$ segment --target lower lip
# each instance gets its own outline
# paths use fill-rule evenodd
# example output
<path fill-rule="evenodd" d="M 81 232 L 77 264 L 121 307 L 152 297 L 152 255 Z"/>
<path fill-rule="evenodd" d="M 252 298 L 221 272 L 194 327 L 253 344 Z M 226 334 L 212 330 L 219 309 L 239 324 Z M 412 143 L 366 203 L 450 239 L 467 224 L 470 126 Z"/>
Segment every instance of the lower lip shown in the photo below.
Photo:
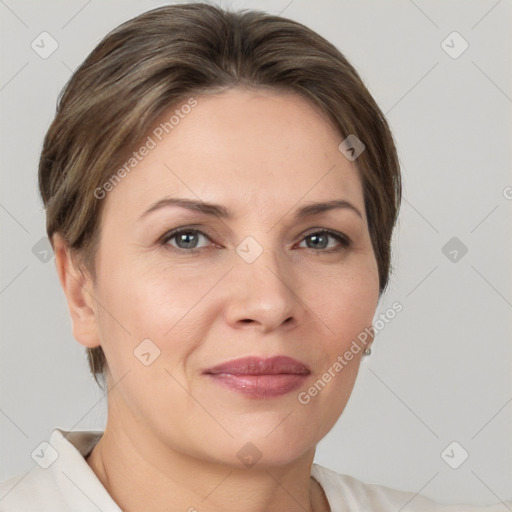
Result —
<path fill-rule="evenodd" d="M 259 375 L 236 375 L 224 373 L 207 375 L 212 378 L 221 385 L 231 388 L 231 389 L 247 396 L 255 398 L 271 398 L 281 396 L 294 390 L 302 386 L 309 375 L 297 374 Z"/>

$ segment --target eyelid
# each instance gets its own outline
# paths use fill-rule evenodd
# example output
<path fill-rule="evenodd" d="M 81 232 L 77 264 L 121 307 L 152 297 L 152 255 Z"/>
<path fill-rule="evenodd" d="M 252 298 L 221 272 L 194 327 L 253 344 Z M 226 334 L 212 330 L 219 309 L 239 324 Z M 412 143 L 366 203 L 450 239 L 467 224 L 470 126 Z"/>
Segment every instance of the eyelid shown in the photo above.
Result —
<path fill-rule="evenodd" d="M 347 248 L 351 247 L 353 242 L 350 237 L 343 233 L 329 228 L 317 227 L 313 227 L 302 233 L 301 232 L 299 243 L 301 243 L 309 236 L 315 234 L 326 234 L 337 240 L 343 248 Z M 197 227 L 193 225 L 178 227 L 167 232 L 159 238 L 158 243 L 160 245 L 167 245 L 170 240 L 182 233 L 194 233 L 206 237 L 213 245 L 220 246 L 213 241 L 211 236 L 205 231 L 203 226 Z M 183 254 L 201 251 L 209 247 L 204 247 L 187 249 L 183 249 L 172 246 L 169 247 L 174 250 Z M 319 253 L 329 253 L 336 252 L 340 248 L 321 249 L 305 248 Z"/>
<path fill-rule="evenodd" d="M 193 233 L 204 236 L 206 238 L 211 242 L 213 242 L 212 237 L 205 231 L 203 227 L 200 230 L 198 227 L 190 226 L 183 226 L 171 230 L 166 232 L 158 239 L 157 243 L 162 245 L 166 245 L 169 240 L 173 239 L 182 233 Z M 188 249 L 176 249 L 182 252 L 186 252 Z M 189 251 L 194 250 L 200 250 L 198 249 L 189 249 Z"/>
<path fill-rule="evenodd" d="M 308 236 L 315 234 L 324 234 L 326 233 L 331 236 L 337 239 L 343 246 L 349 247 L 352 245 L 352 241 L 350 237 L 343 233 L 329 228 L 312 228 L 301 235 L 302 237 L 301 241 Z M 329 252 L 324 250 L 323 252 Z"/>

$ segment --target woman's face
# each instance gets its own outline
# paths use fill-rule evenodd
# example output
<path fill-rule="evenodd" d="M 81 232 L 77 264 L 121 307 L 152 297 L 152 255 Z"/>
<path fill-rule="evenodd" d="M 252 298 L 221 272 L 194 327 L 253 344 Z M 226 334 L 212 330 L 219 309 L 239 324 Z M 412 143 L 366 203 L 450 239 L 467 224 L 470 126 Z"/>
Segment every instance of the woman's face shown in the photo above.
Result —
<path fill-rule="evenodd" d="M 252 454 L 262 466 L 289 463 L 314 448 L 339 419 L 354 386 L 362 350 L 339 371 L 332 370 L 360 333 L 371 325 L 378 299 L 378 272 L 367 225 L 362 187 L 355 165 L 337 149 L 343 138 L 304 100 L 294 95 L 234 90 L 216 96 L 196 96 L 197 104 L 169 130 L 155 129 L 147 140 L 148 151 L 117 185 L 106 194 L 96 264 L 94 330 L 107 358 L 110 374 L 109 421 L 127 431 L 143 431 L 171 450 L 212 461 L 242 466 Z M 263 358 L 285 355 L 304 364 L 308 371 L 279 367 L 280 375 L 244 376 L 244 366 L 214 374 L 206 372 L 217 365 L 248 356 Z M 164 201 L 175 198 L 218 205 L 230 213 L 220 217 L 216 208 L 186 208 Z M 306 205 L 344 200 L 345 207 L 313 210 L 297 215 Z M 183 232 L 177 236 L 168 233 L 178 228 Z M 339 232 L 339 238 L 321 231 Z M 317 382 L 316 392 L 307 392 Z M 175 109 L 162 119 L 168 121 Z"/>

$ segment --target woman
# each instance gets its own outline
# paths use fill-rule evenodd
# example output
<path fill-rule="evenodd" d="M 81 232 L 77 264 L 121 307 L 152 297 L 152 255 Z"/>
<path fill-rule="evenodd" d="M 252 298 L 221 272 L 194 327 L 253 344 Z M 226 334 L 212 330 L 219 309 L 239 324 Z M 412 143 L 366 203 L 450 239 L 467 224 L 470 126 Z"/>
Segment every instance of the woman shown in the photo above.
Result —
<path fill-rule="evenodd" d="M 87 348 L 91 372 L 108 393 L 108 417 L 105 432 L 54 430 L 48 443 L 33 455 L 38 465 L 27 477 L 2 483 L 0 510 L 205 511 L 305 511 L 368 510 L 389 511 L 464 510 L 468 507 L 443 507 L 422 496 L 364 483 L 313 463 L 316 445 L 336 423 L 349 399 L 363 354 L 369 355 L 374 333 L 371 321 L 390 274 L 390 243 L 401 197 L 400 171 L 394 143 L 387 122 L 354 69 L 330 43 L 297 22 L 256 12 L 232 13 L 203 3 L 161 7 L 120 25 L 101 42 L 69 81 L 43 145 L 38 180 L 47 215 L 47 231 L 55 252 L 58 275 L 68 303 L 76 340 Z M 502 504 L 479 510 L 502 510 Z"/>

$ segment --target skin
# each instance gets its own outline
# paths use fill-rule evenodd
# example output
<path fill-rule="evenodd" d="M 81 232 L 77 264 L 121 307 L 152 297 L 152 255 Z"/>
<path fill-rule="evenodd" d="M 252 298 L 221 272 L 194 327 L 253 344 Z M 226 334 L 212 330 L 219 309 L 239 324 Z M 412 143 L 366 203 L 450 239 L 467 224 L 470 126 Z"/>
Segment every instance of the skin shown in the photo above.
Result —
<path fill-rule="evenodd" d="M 322 490 L 310 474 L 317 444 L 335 424 L 345 407 L 354 386 L 362 350 L 306 406 L 298 402 L 298 393 L 308 389 L 349 347 L 358 334 L 371 325 L 379 297 L 377 264 L 369 235 L 360 178 L 354 162 L 348 161 L 338 149 L 342 136 L 314 107 L 298 95 L 234 89 L 221 94 L 196 97 L 198 105 L 106 196 L 101 225 L 101 239 L 95 261 L 97 280 L 93 282 L 86 271 L 78 267 L 59 235 L 54 238 L 57 270 L 68 301 L 75 340 L 87 347 L 102 346 L 108 362 L 108 416 L 105 433 L 86 461 L 123 511 L 183 511 L 239 511 L 242 503 L 245 512 L 330 510 Z M 282 353 L 307 364 L 312 371 L 303 387 L 277 398 L 255 399 L 236 393 L 202 374 L 203 369 L 243 356 L 271 357 Z M 231 219 L 219 219 L 171 205 L 140 217 L 153 204 L 166 197 L 197 199 L 226 206 L 235 214 Z M 347 200 L 362 214 L 343 207 L 302 219 L 294 218 L 295 209 L 308 203 L 335 199 Z M 247 263 L 235 250 L 248 235 L 254 238 L 264 251 L 253 263 Z M 147 337 L 160 349 L 160 355 L 147 367 L 133 354 L 137 346 Z M 173 229 L 192 225 L 206 234 L 182 243 L 176 238 L 158 244 L 162 236 Z M 256 464 L 248 467 L 236 454 L 250 441 L 262 454 Z M 313 235 L 326 228 L 340 232 L 352 240 L 349 248 L 330 236 L 316 243 Z"/>

